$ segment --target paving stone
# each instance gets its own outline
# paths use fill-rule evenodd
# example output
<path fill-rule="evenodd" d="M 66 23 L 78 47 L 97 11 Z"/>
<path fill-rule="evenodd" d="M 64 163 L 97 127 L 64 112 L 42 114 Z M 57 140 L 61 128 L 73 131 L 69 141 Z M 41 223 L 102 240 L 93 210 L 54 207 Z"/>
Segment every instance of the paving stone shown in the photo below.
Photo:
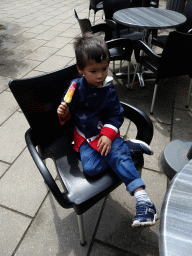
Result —
<path fill-rule="evenodd" d="M 71 41 L 74 39 L 70 38 L 66 38 L 58 36 L 54 38 L 44 45 L 47 47 L 51 47 L 60 49 L 70 42 Z"/>
<path fill-rule="evenodd" d="M 52 15 L 49 13 L 47 14 L 45 14 L 39 17 L 39 14 L 36 15 L 37 18 L 33 19 L 36 20 L 46 21 L 54 17 L 54 15 Z M 32 13 L 32 15 L 33 15 L 33 14 Z"/>
<path fill-rule="evenodd" d="M 96 235 L 96 239 L 109 244 L 117 247 L 129 252 L 139 255 L 148 256 L 159 255 L 158 251 L 158 239 L 159 225 L 159 221 L 157 221 L 156 225 L 152 227 L 148 227 L 144 228 L 136 229 L 131 228 L 132 217 L 133 218 L 135 214 L 135 201 L 134 197 L 131 197 L 126 190 L 124 185 L 121 185 L 109 195 L 98 229 Z"/>
<path fill-rule="evenodd" d="M 9 164 L 5 163 L 0 161 L 0 177 L 3 175 L 10 166 Z"/>
<path fill-rule="evenodd" d="M 67 24 L 63 21 L 58 24 L 52 27 L 53 30 L 60 31 L 62 32 L 66 30 L 72 26 L 72 24 Z"/>
<path fill-rule="evenodd" d="M 2 75 L 7 74 L 5 75 L 13 78 L 17 78 L 19 79 L 21 78 L 26 74 L 32 70 L 40 64 L 40 62 L 31 60 L 23 59 L 20 61 L 18 61 L 9 66 L 5 67 L 1 70 L 0 71 L 0 75 Z"/>
<path fill-rule="evenodd" d="M 29 127 L 29 126 L 23 114 L 18 112 L 17 112 L 13 114 L 11 118 L 10 118 L 0 126 L 0 136 L 1 140 L 0 147 L 0 160 L 1 160 L 8 163 L 12 163 L 16 158 L 23 150 L 26 146 L 25 140 L 24 137 L 25 133 Z"/>
<path fill-rule="evenodd" d="M 38 25 L 42 24 L 43 21 L 39 20 L 32 20 L 26 23 L 20 23 L 20 26 L 26 28 L 32 28 Z"/>
<path fill-rule="evenodd" d="M 52 56 L 46 60 L 36 68 L 35 69 L 35 70 L 44 72 L 49 73 L 47 72 L 52 72 L 52 71 L 60 69 L 67 65 L 68 65 L 68 64 L 71 60 L 72 59 L 68 57 L 56 56 Z"/>
<path fill-rule="evenodd" d="M 179 139 L 183 139 L 187 140 L 192 141 L 192 128 L 191 130 L 192 124 L 192 113 L 189 111 L 182 110 L 176 109 L 174 111 L 173 125 L 172 136 L 172 140 Z"/>
<path fill-rule="evenodd" d="M 45 40 L 35 39 L 31 39 L 29 40 L 25 43 L 21 45 L 18 47 L 16 48 L 19 50 L 24 50 L 33 51 L 45 44 L 47 41 Z"/>
<path fill-rule="evenodd" d="M 64 209 L 60 207 L 51 194 L 49 194 L 42 206 L 30 228 L 21 244 L 18 249 L 15 255 L 20 256 L 33 255 L 34 251 L 36 256 L 48 255 L 52 256 L 52 255 L 75 256 L 79 255 L 86 256 L 88 251 L 89 247 L 101 209 L 103 200 L 102 200 L 84 214 L 84 221 L 86 241 L 86 246 L 81 246 L 79 242 L 79 233 L 76 215 L 72 209 Z"/>
<path fill-rule="evenodd" d="M 11 51 L 4 53 L 6 54 L 1 54 L 0 57 L 0 64 L 6 65 L 10 65 L 18 61 L 18 60 L 23 58 L 31 52 L 32 51 L 24 51 L 16 49 L 12 49 Z"/>
<path fill-rule="evenodd" d="M 51 26 L 58 24 L 62 21 L 62 19 L 56 18 L 52 18 L 42 23 L 42 25 L 46 25 Z"/>
<path fill-rule="evenodd" d="M 159 161 L 161 155 L 164 149 L 170 141 L 170 137 L 171 127 L 168 125 L 166 125 L 156 122 L 153 123 L 154 129 L 154 135 L 151 143 L 150 146 L 152 149 L 154 153 L 154 155 L 148 155 L 144 154 L 144 167 L 150 169 L 158 171 L 162 171 L 161 168 Z"/>
<path fill-rule="evenodd" d="M 75 58 L 75 54 L 74 50 L 73 45 L 71 42 L 70 44 L 68 44 L 54 54 L 56 55 L 65 56 L 73 58 Z"/>
<path fill-rule="evenodd" d="M 59 31 L 50 29 L 48 30 L 43 33 L 42 33 L 36 37 L 36 39 L 40 39 L 48 41 L 54 38 L 62 32 Z"/>
<path fill-rule="evenodd" d="M 59 19 L 64 20 L 65 23 L 66 21 L 67 20 L 73 16 L 73 10 L 69 11 L 71 12 L 66 12 L 61 14 L 56 17 Z M 66 22 L 69 23 L 71 22 Z"/>
<path fill-rule="evenodd" d="M 19 107 L 12 93 L 7 91 L 5 91 L 0 94 L 0 125 L 12 114 L 16 111 Z"/>
<path fill-rule="evenodd" d="M 22 17 L 17 19 L 17 22 L 20 23 L 26 23 L 34 19 L 33 17 L 28 16 L 24 16 Z"/>
<path fill-rule="evenodd" d="M 128 252 L 127 252 L 118 248 L 113 247 L 107 244 L 99 243 L 99 241 L 96 242 L 95 241 L 91 250 L 90 256 L 118 256 L 116 255 L 121 256 L 136 256 L 138 255 Z"/>
<path fill-rule="evenodd" d="M 12 165 L 7 173 L 1 178 L 0 183 L 0 204 L 32 217 L 35 215 L 44 198 L 48 192 L 47 186 L 45 185 L 44 181 L 31 156 L 28 150 L 29 149 L 25 149 Z M 50 162 L 48 165 L 54 178 L 56 178 L 56 173 L 53 162 Z"/>
<path fill-rule="evenodd" d="M 4 91 L 4 90 L 8 88 L 8 82 L 12 79 L 10 77 L 6 77 L 0 76 L 0 93 Z"/>
<path fill-rule="evenodd" d="M 135 83 L 133 89 L 134 90 L 127 89 L 126 86 L 127 80 L 119 80 L 114 77 L 114 85 L 120 100 L 124 101 L 142 110 L 150 116 L 150 118 L 154 121 L 158 121 L 167 124 L 171 124 L 172 120 L 173 108 L 173 103 L 175 98 L 175 94 L 158 91 L 156 98 L 156 100 L 154 110 L 154 116 L 150 115 L 150 111 L 151 105 L 154 86 L 154 81 L 149 81 L 149 80 L 145 82 L 145 88 L 141 88 L 139 84 L 140 83 Z M 166 87 L 165 84 L 164 87 Z"/>
<path fill-rule="evenodd" d="M 23 77 L 24 78 L 34 77 L 37 76 L 45 74 L 45 72 L 35 71 L 34 70 L 30 72 Z"/>
<path fill-rule="evenodd" d="M 80 28 L 76 29 L 77 28 L 70 28 L 68 29 L 59 35 L 59 36 L 68 37 L 74 38 L 75 37 L 81 34 Z"/>
<path fill-rule="evenodd" d="M 43 25 L 41 24 L 33 28 L 27 30 L 27 32 L 32 33 L 38 33 L 38 34 L 42 33 L 50 28 L 51 28 L 51 26 Z"/>
<path fill-rule="evenodd" d="M 29 225 L 30 225 L 31 219 L 29 218 L 14 212 L 4 208 L 0 207 L 0 240 L 1 256 L 11 256 L 13 253 L 20 240 L 24 234 Z"/>
<path fill-rule="evenodd" d="M 29 59 L 39 61 L 45 61 L 45 60 L 59 50 L 55 48 L 46 47 L 42 46 L 44 47 L 41 47 L 31 53 L 26 56 L 25 55 L 25 59 Z"/>
<path fill-rule="evenodd" d="M 181 82 L 177 85 L 177 92 L 175 100 L 175 108 L 186 110 L 189 110 L 186 107 L 188 96 L 190 82 L 190 78 L 188 76 L 185 76 L 177 78 L 180 79 Z M 189 108 L 190 109 L 192 109 L 192 96 L 190 101 Z"/>

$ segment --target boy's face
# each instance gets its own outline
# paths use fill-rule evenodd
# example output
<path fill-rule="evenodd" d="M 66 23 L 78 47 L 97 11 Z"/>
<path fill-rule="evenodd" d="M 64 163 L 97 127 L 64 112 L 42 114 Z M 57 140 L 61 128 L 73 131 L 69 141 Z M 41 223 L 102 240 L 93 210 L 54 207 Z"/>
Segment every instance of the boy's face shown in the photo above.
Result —
<path fill-rule="evenodd" d="M 108 60 L 104 60 L 99 63 L 93 60 L 89 60 L 91 61 L 87 61 L 85 67 L 82 69 L 81 70 L 77 64 L 78 73 L 79 72 L 82 76 L 83 74 L 85 78 L 88 83 L 98 88 L 100 88 L 103 86 L 103 82 L 104 82 L 108 74 L 108 68 L 109 62 Z"/>

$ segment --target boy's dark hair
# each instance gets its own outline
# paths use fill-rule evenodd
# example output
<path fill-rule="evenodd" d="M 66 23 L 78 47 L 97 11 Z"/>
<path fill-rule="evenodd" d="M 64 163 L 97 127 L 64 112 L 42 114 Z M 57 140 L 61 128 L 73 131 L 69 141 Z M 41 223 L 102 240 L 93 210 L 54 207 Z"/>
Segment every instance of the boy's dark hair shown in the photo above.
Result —
<path fill-rule="evenodd" d="M 109 51 L 106 44 L 104 40 L 101 36 L 91 33 L 85 33 L 83 36 L 75 38 L 74 47 L 76 58 L 76 63 L 82 70 L 85 66 L 86 61 L 93 60 L 99 63 L 104 60 L 109 60 Z"/>

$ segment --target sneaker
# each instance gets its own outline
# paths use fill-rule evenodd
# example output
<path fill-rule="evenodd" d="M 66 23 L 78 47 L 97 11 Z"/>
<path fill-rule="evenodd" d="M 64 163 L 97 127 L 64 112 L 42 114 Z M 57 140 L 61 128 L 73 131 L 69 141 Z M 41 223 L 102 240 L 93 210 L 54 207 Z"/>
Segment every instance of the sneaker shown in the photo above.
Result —
<path fill-rule="evenodd" d="M 132 227 L 142 227 L 151 226 L 155 225 L 156 217 L 156 209 L 154 204 L 150 202 L 144 202 L 137 205 L 136 206 L 136 214 L 132 221 Z"/>
<path fill-rule="evenodd" d="M 127 146 L 128 146 L 131 153 L 141 153 L 145 154 L 144 153 L 149 155 L 153 155 L 154 153 L 151 149 L 149 145 L 146 143 L 142 141 L 133 139 L 131 140 L 126 141 Z"/>

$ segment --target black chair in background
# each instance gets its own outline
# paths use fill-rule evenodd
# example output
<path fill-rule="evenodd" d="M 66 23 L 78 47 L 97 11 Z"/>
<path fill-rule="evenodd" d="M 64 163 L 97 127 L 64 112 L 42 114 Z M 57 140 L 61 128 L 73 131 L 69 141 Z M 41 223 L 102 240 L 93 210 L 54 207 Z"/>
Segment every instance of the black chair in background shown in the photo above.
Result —
<path fill-rule="evenodd" d="M 104 33 L 104 37 L 105 41 L 108 41 L 112 39 L 112 36 L 113 30 L 108 24 L 104 23 L 100 23 L 93 25 L 92 26 L 90 20 L 86 18 L 80 19 L 75 9 L 74 10 L 74 16 L 77 20 L 79 24 L 82 35 L 86 33 L 87 32 L 98 33 L 102 32 Z"/>
<path fill-rule="evenodd" d="M 177 31 L 184 33 L 188 33 L 192 32 L 192 0 L 188 0 L 186 6 L 185 5 L 185 1 L 181 0 L 183 1 L 168 1 L 167 4 L 166 9 L 168 9 L 179 12 L 185 15 L 187 19 L 187 21 L 182 25 L 176 28 Z M 158 31 L 156 30 L 155 29 L 152 33 L 152 36 L 151 45 L 153 45 L 157 46 L 161 48 L 164 48 L 165 45 L 167 40 L 168 35 L 158 35 Z"/>
<path fill-rule="evenodd" d="M 143 33 L 133 30 L 132 30 L 128 27 L 118 24 L 112 18 L 114 13 L 119 10 L 132 7 L 131 6 L 131 4 L 130 0 L 104 0 L 103 3 L 103 7 L 105 15 L 105 20 L 108 25 L 114 30 L 113 37 L 114 38 L 126 38 L 130 39 L 134 41 L 136 40 L 140 40 L 144 37 Z"/>
<path fill-rule="evenodd" d="M 94 19 L 93 23 L 95 26 L 95 20 L 96 12 L 101 11 L 99 10 L 103 10 L 103 2 L 99 0 L 90 0 L 89 10 L 88 19 L 90 19 L 90 11 L 93 10 L 94 12 Z"/>
<path fill-rule="evenodd" d="M 155 73 L 156 78 L 155 82 L 155 86 L 153 96 L 151 107 L 150 114 L 153 114 L 153 110 L 158 86 L 159 80 L 172 77 L 187 75 L 191 78 L 190 83 L 187 101 L 186 107 L 188 107 L 191 96 L 192 80 L 192 72 L 191 65 L 189 64 L 192 58 L 192 35 L 188 34 L 181 33 L 176 31 L 172 31 L 169 35 L 161 56 L 156 54 L 149 46 L 142 41 L 137 41 L 135 48 L 135 57 L 138 64 L 134 75 L 133 82 L 131 87 L 132 89 L 133 85 L 139 64 L 143 66 Z"/>
<path fill-rule="evenodd" d="M 64 91 L 66 90 L 71 80 L 79 76 L 75 64 L 57 71 L 40 76 L 23 79 L 17 79 L 9 82 L 9 87 L 25 116 L 30 126 L 25 135 L 27 146 L 33 159 L 50 190 L 61 207 L 66 208 L 74 208 L 78 218 L 81 245 L 85 244 L 84 230 L 83 225 L 83 214 L 95 204 L 107 195 L 122 183 L 118 177 L 109 169 L 103 174 L 93 177 L 89 177 L 84 174 L 80 159 L 78 153 L 73 150 L 73 136 L 74 124 L 73 117 L 61 127 L 57 114 L 57 109 Z M 140 110 L 132 106 L 122 102 L 124 110 L 124 116 L 136 124 L 137 130 L 137 134 L 136 138 L 150 144 L 153 136 L 153 124 L 147 115 Z M 61 191 L 44 163 L 46 158 L 51 158 L 54 162 L 64 192 Z M 143 154 L 133 156 L 133 160 L 138 171 L 141 171 L 144 163 Z"/>
<path fill-rule="evenodd" d="M 175 11 L 181 13 L 183 13 L 185 6 L 185 5 L 188 0 L 168 0 L 166 5 L 166 9 Z"/>
<path fill-rule="evenodd" d="M 113 61 L 113 73 L 115 73 L 115 61 L 119 60 L 121 61 L 120 65 L 119 72 L 121 71 L 121 64 L 123 60 L 128 61 L 128 65 L 127 80 L 128 81 L 127 86 L 129 89 L 130 85 L 130 65 L 131 57 L 133 50 L 133 43 L 131 40 L 123 38 L 116 39 L 110 40 L 112 37 L 113 29 L 106 23 L 102 23 L 91 26 L 90 20 L 85 18 L 84 19 L 80 19 L 77 14 L 76 10 L 74 8 L 74 15 L 75 17 L 78 21 L 81 31 L 82 35 L 83 34 L 87 32 L 97 33 L 104 32 L 104 37 L 109 49 L 110 55 L 110 60 Z"/>

